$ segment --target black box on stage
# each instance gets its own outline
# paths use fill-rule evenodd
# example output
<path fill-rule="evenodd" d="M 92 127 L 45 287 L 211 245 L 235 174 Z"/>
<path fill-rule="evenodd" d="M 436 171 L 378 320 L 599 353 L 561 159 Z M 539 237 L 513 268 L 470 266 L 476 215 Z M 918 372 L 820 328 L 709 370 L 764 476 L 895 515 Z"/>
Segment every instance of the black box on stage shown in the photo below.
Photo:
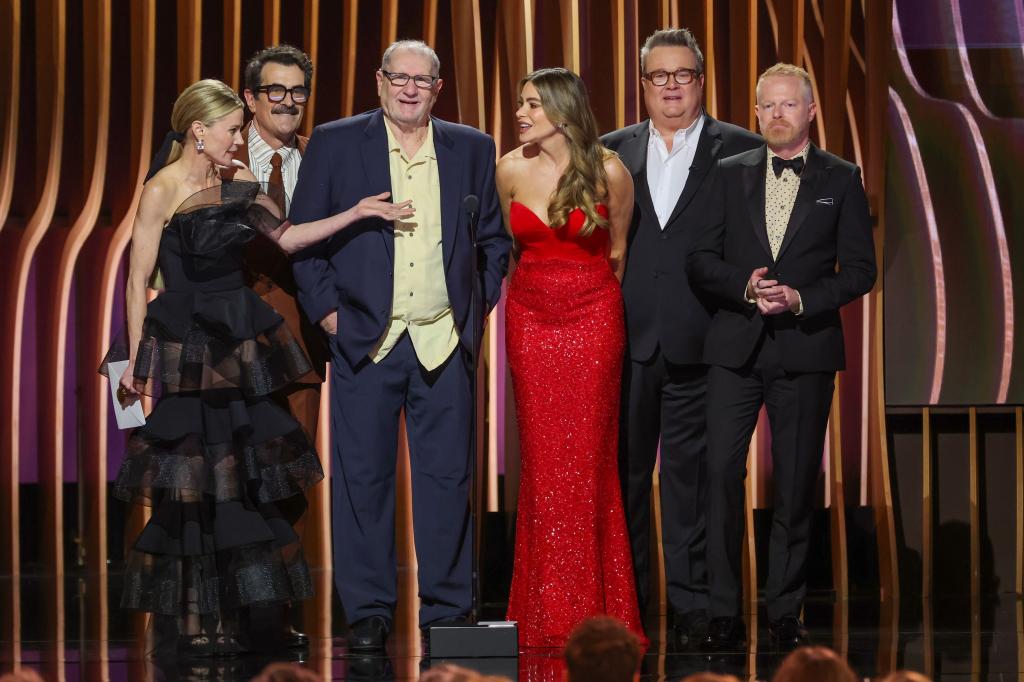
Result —
<path fill-rule="evenodd" d="M 431 668 L 444 664 L 451 664 L 477 672 L 481 675 L 506 677 L 512 680 L 519 680 L 518 657 L 502 657 L 498 658 L 430 658 Z"/>
<path fill-rule="evenodd" d="M 518 653 L 518 630 L 515 622 L 507 621 L 493 621 L 454 626 L 433 626 L 429 628 L 429 654 L 431 658 L 475 658 L 486 657 L 501 658 L 516 657 Z"/>

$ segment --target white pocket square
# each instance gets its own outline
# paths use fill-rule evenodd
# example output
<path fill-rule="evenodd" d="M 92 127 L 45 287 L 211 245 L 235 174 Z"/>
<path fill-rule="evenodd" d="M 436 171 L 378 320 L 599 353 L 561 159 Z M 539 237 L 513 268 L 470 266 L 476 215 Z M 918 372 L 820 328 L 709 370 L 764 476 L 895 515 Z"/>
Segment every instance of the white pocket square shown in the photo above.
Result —
<path fill-rule="evenodd" d="M 827 205 L 831 206 L 834 202 L 832 197 L 825 198 L 820 198 L 816 200 L 817 204 Z"/>

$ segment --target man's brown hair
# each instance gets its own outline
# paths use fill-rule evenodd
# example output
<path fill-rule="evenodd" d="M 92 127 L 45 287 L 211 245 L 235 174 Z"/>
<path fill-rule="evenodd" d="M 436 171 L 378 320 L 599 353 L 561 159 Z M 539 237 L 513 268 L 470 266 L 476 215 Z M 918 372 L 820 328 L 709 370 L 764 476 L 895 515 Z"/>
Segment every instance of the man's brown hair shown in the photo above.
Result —
<path fill-rule="evenodd" d="M 790 653 L 783 661 L 772 678 L 772 682 L 859 682 L 857 677 L 844 659 L 835 652 L 825 647 L 815 646 L 799 648 Z"/>
<path fill-rule="evenodd" d="M 640 639 L 617 619 L 606 616 L 597 616 L 585 620 L 572 631 L 564 650 L 569 682 L 630 682 L 639 669 L 642 653 Z"/>

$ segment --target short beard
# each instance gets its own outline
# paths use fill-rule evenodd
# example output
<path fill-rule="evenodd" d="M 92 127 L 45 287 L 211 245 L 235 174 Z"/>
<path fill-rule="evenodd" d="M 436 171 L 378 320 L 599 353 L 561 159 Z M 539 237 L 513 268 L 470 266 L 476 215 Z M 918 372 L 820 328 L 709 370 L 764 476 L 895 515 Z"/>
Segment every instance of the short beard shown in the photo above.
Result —
<path fill-rule="evenodd" d="M 774 125 L 767 128 L 763 133 L 765 140 L 771 145 L 776 147 L 789 145 L 797 140 L 800 134 L 798 130 L 788 124 L 784 126 L 778 126 Z"/>

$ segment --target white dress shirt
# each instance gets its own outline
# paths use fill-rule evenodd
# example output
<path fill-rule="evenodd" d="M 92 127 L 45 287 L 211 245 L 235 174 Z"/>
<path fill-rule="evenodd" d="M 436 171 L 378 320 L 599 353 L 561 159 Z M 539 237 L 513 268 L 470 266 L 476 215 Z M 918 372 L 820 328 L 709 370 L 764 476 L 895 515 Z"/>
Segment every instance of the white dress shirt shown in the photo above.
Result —
<path fill-rule="evenodd" d="M 260 135 L 254 122 L 250 127 L 247 141 L 250 164 L 250 170 L 259 182 L 265 183 L 269 182 L 272 169 L 271 160 L 275 153 L 281 156 L 281 170 L 284 189 L 286 196 L 286 211 L 290 206 L 290 200 L 296 186 L 301 159 L 301 155 L 296 147 L 286 145 L 275 151 L 264 140 Z"/>
<path fill-rule="evenodd" d="M 662 136 L 651 123 L 647 159 L 647 178 L 648 186 L 661 229 L 664 229 L 685 186 L 695 154 L 705 117 L 702 112 L 689 127 L 675 132 L 671 151 L 668 150 Z"/>

